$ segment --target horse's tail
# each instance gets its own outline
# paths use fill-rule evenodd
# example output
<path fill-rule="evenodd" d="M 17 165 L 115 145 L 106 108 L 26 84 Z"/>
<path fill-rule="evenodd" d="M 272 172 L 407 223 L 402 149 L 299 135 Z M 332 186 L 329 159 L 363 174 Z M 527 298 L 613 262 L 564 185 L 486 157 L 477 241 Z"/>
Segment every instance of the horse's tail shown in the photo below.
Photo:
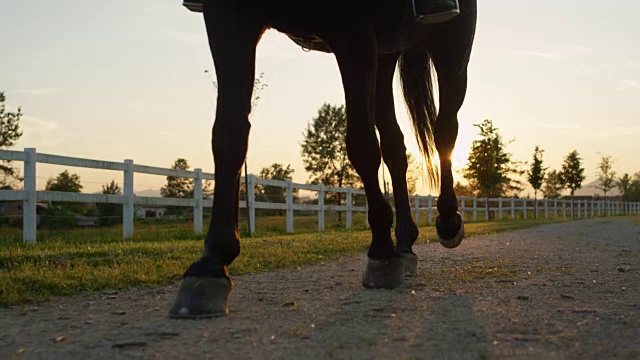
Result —
<path fill-rule="evenodd" d="M 432 76 L 432 64 L 430 55 L 424 47 L 414 47 L 404 51 L 399 60 L 399 65 L 401 84 L 404 97 L 411 120 L 413 130 L 420 150 L 426 161 L 427 176 L 432 186 L 437 186 L 438 182 L 438 172 L 434 162 L 435 151 L 434 134 L 434 125 L 437 117 L 437 113 L 434 100 Z"/>

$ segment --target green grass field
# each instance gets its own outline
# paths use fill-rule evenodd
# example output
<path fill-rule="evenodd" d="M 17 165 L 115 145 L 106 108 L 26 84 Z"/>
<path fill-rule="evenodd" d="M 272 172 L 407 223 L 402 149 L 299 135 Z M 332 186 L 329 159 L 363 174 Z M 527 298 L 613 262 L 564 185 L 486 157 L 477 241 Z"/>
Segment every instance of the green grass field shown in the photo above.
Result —
<path fill-rule="evenodd" d="M 120 227 L 58 231 L 38 230 L 38 243 L 34 245 L 23 245 L 19 229 L 0 228 L 0 305 L 5 306 L 46 300 L 53 296 L 65 296 L 111 289 L 121 289 L 133 286 L 160 286 L 175 282 L 186 268 L 202 254 L 203 235 L 196 235 L 189 224 L 163 223 L 137 223 L 134 239 L 122 240 Z M 354 229 L 344 230 L 344 217 L 341 221 L 328 219 L 325 233 L 317 233 L 317 219 L 313 217 L 296 219 L 296 234 L 285 234 L 282 229 L 285 221 L 283 217 L 259 218 L 256 225 L 258 230 L 254 237 L 242 237 L 242 253 L 229 269 L 232 275 L 290 267 L 295 267 L 305 264 L 334 260 L 343 255 L 353 255 L 366 250 L 370 241 L 370 231 L 365 229 L 364 216 L 354 216 Z M 467 237 L 520 229 L 563 220 L 508 220 L 499 222 L 481 222 L 465 224 Z M 435 229 L 431 226 L 421 226 L 418 244 L 435 240 Z"/>
<path fill-rule="evenodd" d="M 165 285 L 177 280 L 188 266 L 202 254 L 203 236 L 194 234 L 186 225 L 181 228 L 174 225 L 138 225 L 138 230 L 132 240 L 122 240 L 117 229 L 88 229 L 46 234 L 42 233 L 36 245 L 24 245 L 19 241 L 1 235 L 8 229 L 0 229 L 0 236 L 4 239 L 0 244 L 0 305 L 5 306 L 45 300 L 53 296 L 64 296 L 82 293 L 90 293 L 107 289 L 120 289 L 138 285 L 153 286 Z M 334 260 L 343 255 L 352 255 L 366 250 L 370 241 L 370 232 L 366 230 L 352 230 L 258 236 L 242 239 L 242 252 L 229 269 L 232 275 L 298 266 L 304 264 Z M 469 237 L 530 227 L 554 221 L 510 220 L 511 221 L 471 223 L 464 226 Z M 435 228 L 422 226 L 419 243 L 434 241 Z"/>

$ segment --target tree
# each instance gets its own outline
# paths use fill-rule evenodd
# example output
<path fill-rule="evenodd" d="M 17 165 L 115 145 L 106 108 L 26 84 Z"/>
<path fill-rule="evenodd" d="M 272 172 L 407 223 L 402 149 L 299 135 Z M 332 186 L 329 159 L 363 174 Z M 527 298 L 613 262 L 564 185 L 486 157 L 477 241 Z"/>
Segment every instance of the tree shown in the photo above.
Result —
<path fill-rule="evenodd" d="M 45 191 L 77 192 L 75 193 L 81 192 L 83 187 L 80 182 L 80 177 L 76 174 L 70 174 L 67 169 L 62 172 L 55 178 L 49 178 L 45 186 Z"/>
<path fill-rule="evenodd" d="M 81 192 L 83 185 L 81 185 L 79 175 L 75 174 L 70 174 L 68 170 L 64 170 L 54 178 L 49 178 L 45 186 L 45 191 L 73 192 L 77 193 Z M 87 204 L 68 202 L 57 202 L 52 204 L 53 207 L 60 207 L 76 213 L 83 214 L 87 211 L 88 207 Z"/>
<path fill-rule="evenodd" d="M 627 199 L 633 180 L 629 175 L 630 174 L 626 173 L 616 181 L 616 187 L 620 190 L 621 196 L 622 201 L 628 201 Z"/>
<path fill-rule="evenodd" d="M 470 186 L 462 184 L 463 183 L 457 182 L 456 182 L 454 186 L 454 191 L 457 196 L 462 197 L 460 196 L 469 197 L 475 197 L 475 194 L 473 190 Z"/>
<path fill-rule="evenodd" d="M 407 182 L 407 189 L 409 194 L 415 194 L 417 190 L 417 181 L 421 178 L 422 172 L 422 167 L 420 163 L 416 159 L 411 152 L 407 151 L 406 154 L 408 167 L 406 176 Z"/>
<path fill-rule="evenodd" d="M 122 204 L 104 203 L 98 203 L 97 206 L 99 213 L 99 224 L 102 226 L 109 226 L 121 223 L 122 221 Z M 118 184 L 113 180 L 111 182 L 106 184 L 102 185 L 102 194 L 113 194 L 118 195 L 122 194 L 122 191 Z"/>
<path fill-rule="evenodd" d="M 8 148 L 14 145 L 15 143 L 23 134 L 20 130 L 19 123 L 22 116 L 21 108 L 19 107 L 16 112 L 8 112 L 5 105 L 6 97 L 4 92 L 0 92 L 0 149 Z M 11 165 L 11 161 L 0 161 L 0 172 L 2 176 L 0 179 L 0 189 L 9 189 L 13 187 L 12 184 L 15 180 L 22 180 L 19 176 L 19 171 Z"/>
<path fill-rule="evenodd" d="M 166 176 L 167 184 L 160 189 L 161 196 L 175 198 L 194 198 L 194 180 L 191 178 L 184 177 Z M 172 206 L 168 206 L 166 214 L 171 215 L 183 215 L 191 212 L 192 208 L 184 208 Z M 176 170 L 188 171 L 190 166 L 187 160 L 183 158 L 178 158 L 170 168 Z M 203 198 L 208 198 L 213 195 L 210 187 L 210 183 L 208 180 L 203 182 Z"/>
<path fill-rule="evenodd" d="M 348 158 L 346 146 L 346 114 L 344 105 L 336 106 L 325 103 L 320 108 L 317 115 L 308 125 L 303 134 L 304 138 L 301 145 L 303 161 L 306 171 L 310 174 L 308 183 L 337 187 L 352 186 L 357 187 L 360 183 L 360 179 Z M 341 202 L 341 192 L 334 195 L 336 201 Z"/>
<path fill-rule="evenodd" d="M 193 179 L 184 177 L 166 176 L 167 184 L 160 189 L 160 192 L 163 197 L 180 198 L 193 198 Z M 188 171 L 190 167 L 187 160 L 179 157 L 170 168 L 176 170 Z"/>
<path fill-rule="evenodd" d="M 575 191 L 582 187 L 582 183 L 585 179 L 584 170 L 582 166 L 581 159 L 577 150 L 572 150 L 564 159 L 560 173 L 560 178 L 562 185 L 570 190 L 571 200 L 571 211 L 573 215 L 573 200 Z"/>
<path fill-rule="evenodd" d="M 547 168 L 543 167 L 543 160 L 542 158 L 544 150 L 540 149 L 539 146 L 536 146 L 534 151 L 533 158 L 530 168 L 527 173 L 527 180 L 534 190 L 534 201 L 535 207 L 534 218 L 538 219 L 537 218 L 537 193 L 542 186 L 545 176 L 545 172 Z"/>
<path fill-rule="evenodd" d="M 559 171 L 553 170 L 546 174 L 546 178 L 545 179 L 544 184 L 541 190 L 545 198 L 550 199 L 557 199 L 561 197 L 561 193 L 564 188 L 560 178 Z"/>
<path fill-rule="evenodd" d="M 602 155 L 599 163 L 598 164 L 598 183 L 595 187 L 598 189 L 603 191 L 603 198 L 606 199 L 607 193 L 615 187 L 615 177 L 616 173 L 612 169 L 613 161 L 610 156 Z"/>
<path fill-rule="evenodd" d="M 262 169 L 258 177 L 266 179 L 284 181 L 291 180 L 294 169 L 293 170 L 289 164 L 286 168 L 281 164 L 275 163 L 270 166 L 262 168 Z M 259 183 L 256 187 L 256 192 L 262 201 L 283 203 L 286 202 L 286 188 L 275 186 L 261 185 Z M 298 189 L 294 189 L 294 194 L 297 194 Z"/>
<path fill-rule="evenodd" d="M 629 187 L 627 199 L 626 201 L 640 201 L 640 172 L 636 172 L 638 173 L 635 173 L 634 177 Z"/>
<path fill-rule="evenodd" d="M 166 176 L 167 184 L 160 189 L 161 196 L 173 198 L 193 198 L 193 179 L 184 177 Z M 170 169 L 187 171 L 190 167 L 187 160 L 183 158 L 177 158 Z M 185 215 L 190 212 L 190 209 L 186 209 L 181 207 L 171 206 L 167 206 L 166 215 Z"/>
<path fill-rule="evenodd" d="M 486 119 L 480 124 L 473 124 L 480 129 L 481 139 L 473 141 L 467 165 L 463 170 L 463 175 L 469 182 L 469 186 L 476 192 L 478 196 L 487 197 L 502 197 L 510 191 L 522 191 L 521 182 L 508 175 L 520 175 L 524 173 L 517 168 L 517 163 L 511 160 L 511 154 L 505 151 L 505 145 L 500 134 L 498 133 L 498 129 L 494 127 L 491 120 Z"/>

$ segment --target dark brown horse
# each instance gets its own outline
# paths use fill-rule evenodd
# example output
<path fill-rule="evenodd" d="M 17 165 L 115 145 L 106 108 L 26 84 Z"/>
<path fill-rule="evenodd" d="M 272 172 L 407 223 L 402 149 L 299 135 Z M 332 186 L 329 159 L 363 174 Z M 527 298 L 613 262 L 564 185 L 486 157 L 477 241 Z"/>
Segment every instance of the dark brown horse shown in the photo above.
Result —
<path fill-rule="evenodd" d="M 248 118 L 254 81 L 256 47 L 264 31 L 273 28 L 288 35 L 297 42 L 306 42 L 312 48 L 333 53 L 339 66 L 346 100 L 347 124 L 346 144 L 349 158 L 363 182 L 368 202 L 372 239 L 368 252 L 368 263 L 363 276 L 363 286 L 369 288 L 393 288 L 402 284 L 405 276 L 416 274 L 417 259 L 411 248 L 418 236 L 418 228 L 412 219 L 406 183 L 407 162 L 403 135 L 397 123 L 393 100 L 392 85 L 395 69 L 399 65 L 403 91 L 417 141 L 427 161 L 431 181 L 441 183 L 437 205 L 439 215 L 436 220 L 437 236 L 444 247 L 453 248 L 459 245 L 465 233 L 453 187 L 451 158 L 458 132 L 457 114 L 465 97 L 467 82 L 467 69 L 475 33 L 477 0 L 460 0 L 460 15 L 444 23 L 424 25 L 415 22 L 410 10 L 411 0 L 383 0 L 372 2 L 349 0 L 329 0 L 312 3 L 298 0 L 204 0 L 203 13 L 218 83 L 218 96 L 212 143 L 216 176 L 212 217 L 205 243 L 203 256 L 186 270 L 170 316 L 189 318 L 228 314 L 228 298 L 233 286 L 227 268 L 240 253 L 238 220 L 241 167 L 245 159 L 250 125 Z M 383 158 L 391 174 L 396 210 L 395 244 L 391 234 L 393 211 L 380 189 L 377 174 Z M 439 108 L 436 112 L 431 74 L 432 64 L 438 76 Z M 439 179 L 433 160 L 437 149 L 440 165 Z"/>

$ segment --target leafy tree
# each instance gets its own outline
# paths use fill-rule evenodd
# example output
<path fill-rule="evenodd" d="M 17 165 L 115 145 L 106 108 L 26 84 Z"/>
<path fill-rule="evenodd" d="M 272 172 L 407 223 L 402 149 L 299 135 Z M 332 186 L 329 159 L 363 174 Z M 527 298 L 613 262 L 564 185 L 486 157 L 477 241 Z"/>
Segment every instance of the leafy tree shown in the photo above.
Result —
<path fill-rule="evenodd" d="M 418 162 L 411 152 L 408 151 L 406 152 L 408 167 L 406 176 L 407 180 L 407 189 L 409 194 L 415 194 L 417 190 L 417 181 L 421 178 L 422 170 L 421 164 Z"/>
<path fill-rule="evenodd" d="M 286 201 L 286 188 L 275 186 L 262 185 L 258 184 L 256 187 L 256 192 L 261 201 L 285 203 Z M 293 170 L 289 164 L 286 168 L 281 164 L 275 163 L 270 166 L 262 168 L 259 177 L 265 179 L 287 181 L 285 180 L 291 180 L 294 169 Z M 296 195 L 299 189 L 294 189 L 294 195 Z"/>
<path fill-rule="evenodd" d="M 167 184 L 160 189 L 160 192 L 163 197 L 180 198 L 193 198 L 193 179 L 184 177 L 166 176 Z M 171 167 L 171 169 L 178 170 L 188 171 L 190 167 L 186 159 L 178 158 Z"/>
<path fill-rule="evenodd" d="M 537 218 L 537 193 L 542 186 L 545 176 L 545 172 L 547 168 L 543 167 L 543 160 L 542 158 L 544 150 L 541 149 L 536 145 L 533 156 L 533 161 L 527 173 L 527 180 L 534 190 L 534 200 L 535 208 L 534 217 Z"/>
<path fill-rule="evenodd" d="M 167 184 L 160 189 L 161 196 L 175 198 L 193 198 L 194 194 L 194 180 L 191 178 L 170 176 L 166 176 Z M 169 206 L 167 209 L 167 215 L 183 215 L 190 214 L 192 210 L 191 208 Z M 187 160 L 183 158 L 177 158 L 170 169 L 188 171 L 190 166 Z M 213 195 L 209 181 L 203 181 L 203 198 L 209 198 Z"/>
<path fill-rule="evenodd" d="M 347 119 L 344 105 L 336 106 L 325 103 L 320 108 L 317 115 L 308 125 L 304 133 L 304 138 L 301 145 L 303 161 L 306 171 L 310 174 L 309 181 L 312 185 L 321 183 L 327 186 L 339 187 L 352 186 L 357 188 L 360 184 L 360 179 L 348 158 L 346 146 L 346 131 Z M 333 194 L 334 199 L 341 203 L 342 193 Z"/>
<path fill-rule="evenodd" d="M 628 201 L 640 201 L 640 172 L 636 172 L 634 176 L 634 179 L 631 184 L 629 191 Z"/>
<path fill-rule="evenodd" d="M 22 116 L 21 107 L 18 108 L 17 112 L 8 112 L 5 105 L 6 97 L 4 92 L 0 92 L 0 149 L 8 148 L 14 145 L 15 143 L 23 134 L 20 130 L 19 123 Z M 0 179 L 0 189 L 11 189 L 13 181 L 17 180 L 21 181 L 18 169 L 12 167 L 10 161 L 0 161 L 0 174 L 3 176 Z"/>
<path fill-rule="evenodd" d="M 628 175 L 630 174 L 626 173 L 621 177 L 617 179 L 615 186 L 620 190 L 621 196 L 622 201 L 627 201 L 627 198 L 629 194 L 629 191 L 633 182 L 633 179 Z"/>
<path fill-rule="evenodd" d="M 462 184 L 463 183 L 457 182 L 456 182 L 454 186 L 454 191 L 457 196 L 471 197 L 475 197 L 475 195 L 474 191 L 470 186 Z"/>
<path fill-rule="evenodd" d="M 615 177 L 616 173 L 612 169 L 613 161 L 610 156 L 606 156 L 602 155 L 599 163 L 598 164 L 598 174 L 597 172 L 598 179 L 598 183 L 595 187 L 598 189 L 603 191 L 603 196 L 606 200 L 607 193 L 615 187 Z"/>
<path fill-rule="evenodd" d="M 45 186 L 45 191 L 73 192 L 77 193 L 81 192 L 83 185 L 81 185 L 79 175 L 75 174 L 70 174 L 68 170 L 64 170 L 54 178 L 49 178 Z M 81 214 L 84 214 L 88 208 L 87 204 L 68 202 L 57 202 L 52 204 L 53 207 L 60 207 L 66 210 Z"/>
<path fill-rule="evenodd" d="M 640 172 L 636 172 L 632 178 L 627 173 L 621 178 L 619 179 L 617 184 L 620 189 L 622 193 L 622 201 L 640 201 Z"/>
<path fill-rule="evenodd" d="M 582 187 L 582 182 L 585 180 L 584 169 L 582 165 L 582 161 L 577 150 L 572 150 L 564 159 L 560 173 L 560 178 L 563 185 L 570 190 L 571 200 L 572 205 L 571 207 L 573 215 L 574 192 Z"/>
<path fill-rule="evenodd" d="M 559 171 L 553 170 L 546 174 L 546 178 L 545 179 L 544 184 L 541 190 L 545 198 L 550 199 L 557 199 L 561 197 L 561 193 L 564 187 L 560 178 Z"/>
<path fill-rule="evenodd" d="M 161 196 L 173 198 L 193 198 L 194 193 L 193 188 L 193 179 L 184 177 L 166 176 L 167 184 L 160 189 Z M 175 206 L 168 206 L 166 212 L 167 215 L 179 215 L 177 216 L 188 215 L 192 210 L 192 209 Z M 171 169 L 188 171 L 190 167 L 187 160 L 183 158 L 177 158 L 171 168 Z"/>
<path fill-rule="evenodd" d="M 99 224 L 102 226 L 109 226 L 121 223 L 122 221 L 122 204 L 101 203 L 97 205 L 99 213 Z M 113 180 L 111 182 L 106 184 L 102 185 L 102 194 L 113 194 L 118 195 L 122 194 L 122 191 L 118 184 Z"/>
<path fill-rule="evenodd" d="M 473 141 L 467 165 L 463 170 L 463 176 L 469 181 L 469 185 L 473 191 L 477 192 L 478 196 L 487 197 L 500 197 L 505 195 L 510 191 L 522 191 L 521 182 L 509 176 L 512 175 L 520 175 L 524 173 L 517 168 L 517 163 L 511 160 L 511 154 L 506 152 L 502 137 L 498 132 L 498 129 L 494 127 L 491 120 L 486 119 L 480 124 L 473 124 L 480 129 L 481 139 Z"/>
<path fill-rule="evenodd" d="M 49 178 L 45 186 L 45 191 L 77 192 L 75 193 L 81 192 L 83 187 L 80 182 L 80 177 L 76 174 L 71 174 L 66 169 L 62 173 L 58 174 L 56 178 Z"/>

